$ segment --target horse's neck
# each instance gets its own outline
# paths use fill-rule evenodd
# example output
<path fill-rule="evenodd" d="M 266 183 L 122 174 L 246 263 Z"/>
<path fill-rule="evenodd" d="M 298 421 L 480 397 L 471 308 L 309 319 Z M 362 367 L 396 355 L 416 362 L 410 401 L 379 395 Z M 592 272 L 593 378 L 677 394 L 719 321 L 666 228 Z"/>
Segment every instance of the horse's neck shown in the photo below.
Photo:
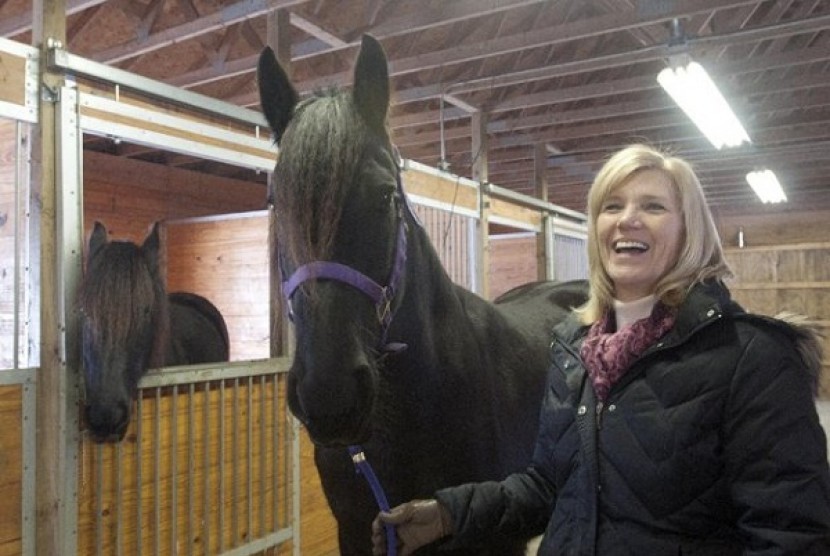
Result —
<path fill-rule="evenodd" d="M 479 326 L 478 319 L 471 318 L 470 310 L 480 313 L 495 310 L 490 304 L 471 292 L 465 290 L 453 282 L 444 268 L 424 229 L 417 225 L 411 226 L 409 240 L 408 259 L 406 265 L 406 285 L 404 295 L 399 312 L 395 317 L 392 327 L 407 336 L 400 341 L 421 345 L 436 345 L 446 340 L 446 333 L 452 331 L 441 329 L 450 323 L 465 327 L 465 333 Z"/>

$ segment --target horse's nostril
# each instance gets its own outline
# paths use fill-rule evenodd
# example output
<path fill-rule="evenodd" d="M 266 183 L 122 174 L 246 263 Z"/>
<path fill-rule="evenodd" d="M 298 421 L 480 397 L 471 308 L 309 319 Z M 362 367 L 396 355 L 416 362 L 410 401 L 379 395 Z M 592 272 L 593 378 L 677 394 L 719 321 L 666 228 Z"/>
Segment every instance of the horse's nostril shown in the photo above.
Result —
<path fill-rule="evenodd" d="M 121 438 L 126 430 L 129 420 L 129 404 L 122 402 L 108 402 L 110 403 L 95 404 L 88 406 L 86 410 L 86 417 L 88 428 L 95 437 L 102 439 Z"/>

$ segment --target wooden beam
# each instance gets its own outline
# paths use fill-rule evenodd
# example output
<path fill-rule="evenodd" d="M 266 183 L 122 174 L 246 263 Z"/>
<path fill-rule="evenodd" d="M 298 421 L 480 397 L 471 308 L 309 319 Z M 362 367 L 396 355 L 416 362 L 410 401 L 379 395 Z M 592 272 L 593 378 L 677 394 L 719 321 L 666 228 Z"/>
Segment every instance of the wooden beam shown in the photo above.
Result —
<path fill-rule="evenodd" d="M 58 258 L 57 231 L 57 190 L 59 186 L 56 166 L 57 152 L 56 95 L 63 84 L 63 76 L 49 72 L 47 64 L 40 64 L 40 78 L 41 88 L 39 112 L 40 123 L 34 128 L 32 154 L 32 196 L 39 199 L 39 211 L 32 215 L 35 223 L 32 227 L 39 239 L 40 311 L 40 366 L 38 373 L 36 400 L 36 554 L 57 554 L 72 553 L 65 513 L 72 502 L 64 497 L 64 486 L 70 478 L 75 478 L 77 471 L 73 461 L 64 461 L 67 426 L 64 408 L 68 380 L 65 365 L 62 359 L 63 339 L 60 327 L 64 317 L 60 314 L 60 285 L 57 280 L 56 262 Z M 66 42 L 66 5 L 64 0 L 33 0 L 33 43 L 40 48 L 42 61 L 46 59 L 48 41 Z"/>

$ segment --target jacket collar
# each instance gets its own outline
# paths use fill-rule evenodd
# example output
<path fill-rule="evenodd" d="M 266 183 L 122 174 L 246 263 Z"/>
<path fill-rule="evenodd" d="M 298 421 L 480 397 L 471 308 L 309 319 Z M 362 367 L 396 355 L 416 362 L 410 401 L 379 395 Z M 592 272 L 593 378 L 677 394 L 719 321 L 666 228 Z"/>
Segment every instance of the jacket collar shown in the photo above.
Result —
<path fill-rule="evenodd" d="M 685 338 L 706 323 L 719 319 L 725 314 L 732 315 L 745 313 L 743 309 L 731 299 L 730 291 L 722 283 L 714 281 L 709 281 L 702 283 L 697 283 L 691 288 L 686 298 L 678 309 L 675 324 L 666 338 L 675 341 Z M 555 328 L 556 335 L 568 344 L 573 344 L 581 341 L 587 333 L 589 326 L 582 324 L 577 314 L 573 313 Z"/>

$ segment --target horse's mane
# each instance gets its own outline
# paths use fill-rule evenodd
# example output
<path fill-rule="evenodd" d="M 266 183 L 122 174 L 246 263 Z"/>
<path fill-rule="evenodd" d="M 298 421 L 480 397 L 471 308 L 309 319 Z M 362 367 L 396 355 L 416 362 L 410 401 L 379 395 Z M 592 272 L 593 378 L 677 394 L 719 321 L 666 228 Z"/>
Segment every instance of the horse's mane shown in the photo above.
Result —
<path fill-rule="evenodd" d="M 330 89 L 317 93 L 299 104 L 280 144 L 279 156 L 275 171 L 275 205 L 282 208 L 277 223 L 283 243 L 279 248 L 287 250 L 294 261 L 322 260 L 327 257 L 339 221 L 347 186 L 358 178 L 360 161 L 369 139 L 369 131 L 353 106 L 351 93 Z"/>
<path fill-rule="evenodd" d="M 127 340 L 137 333 L 130 325 L 147 317 L 142 314 L 147 303 L 151 303 L 154 322 L 155 340 L 150 362 L 151 368 L 164 365 L 166 344 L 169 332 L 169 316 L 167 296 L 161 280 L 149 270 L 138 246 L 127 241 L 113 241 L 103 246 L 100 252 L 90 260 L 82 282 L 78 302 L 81 310 L 94 327 L 91 331 L 105 350 L 110 351 L 128 344 Z"/>

